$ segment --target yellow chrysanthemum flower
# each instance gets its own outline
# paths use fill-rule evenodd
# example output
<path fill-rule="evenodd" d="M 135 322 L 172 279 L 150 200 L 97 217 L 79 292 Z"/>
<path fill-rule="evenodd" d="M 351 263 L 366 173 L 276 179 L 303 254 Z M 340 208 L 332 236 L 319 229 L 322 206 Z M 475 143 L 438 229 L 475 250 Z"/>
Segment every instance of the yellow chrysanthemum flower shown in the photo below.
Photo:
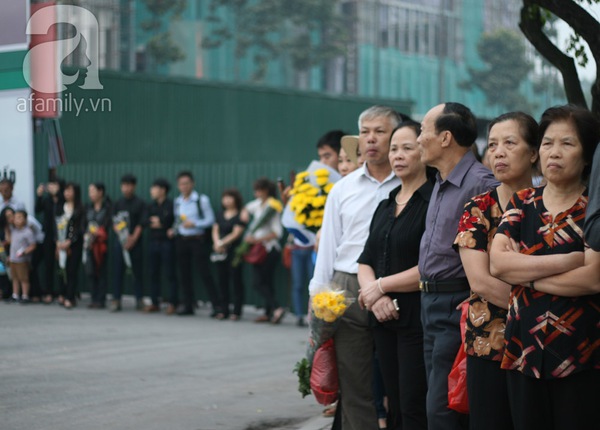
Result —
<path fill-rule="evenodd" d="M 300 224 L 304 224 L 307 220 L 307 218 L 306 214 L 302 213 L 298 214 L 297 214 L 294 219 Z"/>
<path fill-rule="evenodd" d="M 320 208 L 324 206 L 326 202 L 326 196 L 317 196 L 313 199 L 312 204 L 312 206 L 315 208 Z"/>
<path fill-rule="evenodd" d="M 317 177 L 316 180 L 317 185 L 322 186 L 326 185 L 328 182 L 328 177 L 322 176 L 321 177 Z"/>
<path fill-rule="evenodd" d="M 314 171 L 314 175 L 317 177 L 328 177 L 329 175 L 330 174 L 328 169 L 323 168 Z"/>
<path fill-rule="evenodd" d="M 282 203 L 278 200 L 272 197 L 268 199 L 268 205 L 273 209 L 280 213 L 283 209 Z"/>

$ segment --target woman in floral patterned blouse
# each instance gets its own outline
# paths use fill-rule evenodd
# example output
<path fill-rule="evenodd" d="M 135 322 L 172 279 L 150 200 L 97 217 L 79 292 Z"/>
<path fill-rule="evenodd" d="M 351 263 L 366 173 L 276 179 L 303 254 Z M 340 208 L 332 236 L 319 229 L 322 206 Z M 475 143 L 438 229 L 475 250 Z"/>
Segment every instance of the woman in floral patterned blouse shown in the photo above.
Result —
<path fill-rule="evenodd" d="M 510 112 L 502 115 L 490 122 L 488 129 L 488 146 L 486 154 L 490 166 L 501 185 L 486 193 L 473 197 L 465 206 L 465 211 L 459 223 L 458 234 L 455 241 L 472 291 L 466 327 L 465 347 L 467 354 L 467 380 L 471 429 L 511 430 L 512 426 L 506 384 L 506 372 L 500 368 L 504 347 L 504 334 L 510 289 L 510 285 L 493 277 L 489 270 L 489 252 L 493 237 L 500 222 L 503 211 L 511 197 L 517 191 L 531 186 L 533 166 L 537 159 L 538 125 L 532 117 L 522 112 Z"/>
<path fill-rule="evenodd" d="M 540 124 L 541 145 L 539 149 L 541 169 L 547 182 L 545 186 L 521 190 L 513 196 L 505 212 L 492 245 L 491 256 L 491 274 L 512 285 L 505 336 L 505 348 L 501 367 L 506 370 L 511 413 L 515 429 L 584 429 L 597 428 L 600 418 L 598 389 L 600 385 L 600 260 L 598 253 L 587 248 L 582 235 L 587 201 L 586 181 L 590 171 L 593 154 L 600 138 L 600 121 L 586 109 L 570 106 L 548 108 L 542 116 Z"/>

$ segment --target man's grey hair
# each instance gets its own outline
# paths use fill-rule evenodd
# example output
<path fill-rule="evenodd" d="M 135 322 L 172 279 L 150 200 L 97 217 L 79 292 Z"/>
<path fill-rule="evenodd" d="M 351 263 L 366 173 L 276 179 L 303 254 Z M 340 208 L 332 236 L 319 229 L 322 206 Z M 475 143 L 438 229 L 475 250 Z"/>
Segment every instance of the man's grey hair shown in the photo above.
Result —
<path fill-rule="evenodd" d="M 399 114 L 393 109 L 391 107 L 379 105 L 375 105 L 364 110 L 359 116 L 358 121 L 358 127 L 360 131 L 360 129 L 363 121 L 383 117 L 389 118 L 392 128 L 396 128 L 400 124 L 401 118 Z"/>

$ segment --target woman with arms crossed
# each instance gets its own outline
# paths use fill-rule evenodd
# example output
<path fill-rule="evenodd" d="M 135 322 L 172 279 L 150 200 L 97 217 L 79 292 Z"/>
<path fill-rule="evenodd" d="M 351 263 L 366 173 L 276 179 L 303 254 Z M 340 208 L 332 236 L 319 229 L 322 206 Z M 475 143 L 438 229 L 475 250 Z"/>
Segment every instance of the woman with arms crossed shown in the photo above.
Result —
<path fill-rule="evenodd" d="M 587 200 L 586 180 L 590 172 L 592 156 L 600 138 L 600 121 L 587 110 L 572 106 L 547 108 L 540 121 L 541 142 L 539 150 L 541 168 L 546 181 L 546 186 L 521 190 L 512 197 L 493 241 L 490 257 L 491 274 L 512 285 L 508 312 L 502 368 L 507 370 L 508 394 L 514 427 L 518 430 L 553 429 L 589 429 L 591 424 L 600 422 L 597 390 L 600 385 L 600 292 L 598 253 L 585 248 L 583 229 Z"/>
<path fill-rule="evenodd" d="M 459 223 L 458 234 L 455 241 L 472 291 L 466 323 L 465 345 L 467 356 L 467 381 L 470 417 L 469 424 L 471 429 L 510 430 L 512 426 L 506 386 L 506 371 L 500 368 L 504 347 L 504 335 L 510 290 L 510 285 L 493 277 L 489 269 L 489 250 L 504 209 L 515 192 L 532 186 L 533 165 L 537 161 L 538 123 L 530 116 L 521 112 L 510 112 L 502 115 L 491 121 L 488 127 L 488 140 L 487 157 L 494 175 L 501 183 L 498 187 L 486 193 L 474 197 L 466 204 L 464 213 Z"/>

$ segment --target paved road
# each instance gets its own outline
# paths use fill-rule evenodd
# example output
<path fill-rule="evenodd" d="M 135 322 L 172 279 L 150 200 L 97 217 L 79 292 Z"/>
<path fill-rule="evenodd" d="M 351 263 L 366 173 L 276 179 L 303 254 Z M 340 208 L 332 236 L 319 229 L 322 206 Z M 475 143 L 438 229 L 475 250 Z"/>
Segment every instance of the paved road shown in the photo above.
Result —
<path fill-rule="evenodd" d="M 163 314 L 143 314 L 134 311 L 132 302 L 126 302 L 124 311 L 118 314 L 85 309 L 86 299 L 71 312 L 56 305 L 36 305 L 0 304 L 0 429 L 5 430 L 237 430 L 321 428 L 328 422 L 318 418 L 322 409 L 312 397 L 303 398 L 297 391 L 297 377 L 292 372 L 294 364 L 304 355 L 307 330 L 296 327 L 293 316 L 287 316 L 280 326 L 256 324 L 251 321 L 260 312 L 252 307 L 246 309 L 242 322 L 218 321 L 208 318 L 208 309 L 202 309 L 193 317 L 167 316 Z"/>

